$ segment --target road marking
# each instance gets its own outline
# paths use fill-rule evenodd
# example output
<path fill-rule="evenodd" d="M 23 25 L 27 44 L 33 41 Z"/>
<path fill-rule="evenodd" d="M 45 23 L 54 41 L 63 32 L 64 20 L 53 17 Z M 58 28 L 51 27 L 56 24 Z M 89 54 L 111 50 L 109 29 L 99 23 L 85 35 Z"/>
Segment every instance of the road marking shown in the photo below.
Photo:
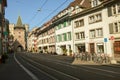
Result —
<path fill-rule="evenodd" d="M 76 68 L 75 66 L 70 66 L 70 63 L 67 62 L 63 62 L 63 61 L 53 61 L 54 60 L 48 59 L 48 58 L 43 58 L 43 59 L 47 59 L 48 61 L 47 62 L 51 62 L 51 61 L 57 64 L 62 65 L 64 64 L 64 66 L 67 66 L 72 68 Z M 116 77 L 112 75 L 104 74 L 102 73 L 102 74 L 101 73 L 91 72 L 91 70 L 86 70 L 87 69 L 79 68 L 78 68 L 91 73 L 94 73 L 99 75 L 108 76 L 108 77 Z M 95 68 L 95 69 L 91 67 L 87 67 L 87 66 L 80 66 L 86 68 L 90 69 L 91 68 L 93 69 L 96 70 L 96 69 L 100 70 L 100 71 L 109 72 L 110 74 L 111 72 L 114 73 L 114 74 L 118 72 L 114 72 L 114 71 L 103 70 L 103 69 Z M 38 57 L 37 59 L 39 59 Z M 42 58 L 41 59 L 42 59 Z"/>
<path fill-rule="evenodd" d="M 66 66 L 73 68 L 77 68 L 74 66 L 70 66 L 70 63 L 61 61 L 56 61 L 58 60 L 54 61 L 53 60 L 43 57 L 45 58 L 40 58 L 40 59 L 44 59 L 47 60 L 45 59 L 49 60 L 46 62 L 51 62 L 51 61 L 57 64 L 63 65 L 63 63 L 65 67 Z M 102 69 L 89 67 L 85 66 L 80 66 L 82 67 L 90 69 L 98 70 L 101 71 L 115 74 L 120 74 L 120 73 L 119 73 L 112 71 Z M 115 77 L 115 76 L 107 74 L 102 74 L 104 73 L 100 74 L 102 73 L 91 72 L 91 70 L 87 70 L 82 68 L 78 68 L 88 72 L 93 73 L 100 75 L 111 77 Z M 39 59 L 38 57 L 35 58 Z"/>
<path fill-rule="evenodd" d="M 81 80 L 73 76 L 72 76 L 68 74 L 66 74 L 62 72 L 39 63 L 41 64 L 30 59 L 28 59 L 26 58 L 28 60 L 40 66 L 42 66 L 50 70 L 54 71 L 60 74 L 65 75 L 65 76 L 69 77 L 75 80 Z M 25 58 L 25 57 L 24 57 Z"/>
<path fill-rule="evenodd" d="M 22 69 L 34 80 L 39 80 L 33 73 L 26 68 L 19 62 L 15 56 L 15 55 L 14 53 L 14 58 L 15 60 Z"/>
<path fill-rule="evenodd" d="M 70 63 L 61 61 L 56 61 L 58 60 L 54 61 L 53 60 L 46 58 L 42 58 L 40 59 L 44 59 L 48 61 L 46 62 L 51 62 L 51 61 L 57 64 L 63 65 L 63 63 L 65 67 L 66 66 L 73 68 L 77 68 L 74 66 L 70 66 Z M 80 66 L 85 68 L 92 69 L 102 71 L 116 74 L 120 74 L 120 73 L 114 72 L 115 71 L 110 71 L 102 69 L 90 67 L 84 66 Z M 92 70 L 88 70 L 81 68 L 79 68 L 85 71 L 90 72 L 97 74 L 106 76 L 111 77 L 116 77 L 112 75 L 104 74 L 102 72 L 102 74 L 94 72 L 90 71 Z M 39 59 L 39 58 L 35 57 L 38 59 Z"/>
<path fill-rule="evenodd" d="M 54 80 L 59 80 L 54 77 L 45 72 L 38 68 L 34 66 L 28 62 L 24 60 L 21 58 L 23 61 L 33 68 L 41 72 Z M 28 60 L 27 57 L 26 59 Z M 25 57 L 24 56 L 24 58 L 25 58 Z"/>

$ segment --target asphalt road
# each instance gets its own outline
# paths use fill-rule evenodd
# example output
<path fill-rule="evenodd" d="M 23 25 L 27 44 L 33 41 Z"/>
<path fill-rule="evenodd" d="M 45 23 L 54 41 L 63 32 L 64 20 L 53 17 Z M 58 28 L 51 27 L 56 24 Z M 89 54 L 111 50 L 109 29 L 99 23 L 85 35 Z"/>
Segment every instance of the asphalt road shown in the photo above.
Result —
<path fill-rule="evenodd" d="M 27 71 L 29 75 L 35 79 L 33 80 L 120 80 L 120 65 L 93 65 L 89 64 L 85 65 L 86 64 L 76 65 L 72 65 L 72 63 L 74 59 L 71 57 L 66 56 L 62 56 L 46 54 L 40 54 L 24 53 L 16 53 L 14 57 L 18 64 L 22 65 L 26 70 L 27 68 L 26 73 Z"/>

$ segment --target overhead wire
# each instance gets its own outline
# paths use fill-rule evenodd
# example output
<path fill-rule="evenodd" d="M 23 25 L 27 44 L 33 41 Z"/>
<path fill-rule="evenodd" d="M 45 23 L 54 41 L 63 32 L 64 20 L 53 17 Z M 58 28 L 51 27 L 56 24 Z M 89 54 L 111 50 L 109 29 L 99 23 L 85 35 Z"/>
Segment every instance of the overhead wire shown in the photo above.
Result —
<path fill-rule="evenodd" d="M 64 2 L 54 10 L 49 14 L 42 20 L 41 19 L 41 23 L 40 21 L 36 26 L 40 26 L 38 25 L 43 22 L 50 16 L 55 12 L 61 7 L 68 1 L 70 0 L 67 0 Z"/>
<path fill-rule="evenodd" d="M 33 21 L 38 14 L 40 10 L 41 12 L 41 9 L 44 7 L 48 0 L 45 0 L 45 1 L 37 11 L 29 21 L 29 23 Z"/>

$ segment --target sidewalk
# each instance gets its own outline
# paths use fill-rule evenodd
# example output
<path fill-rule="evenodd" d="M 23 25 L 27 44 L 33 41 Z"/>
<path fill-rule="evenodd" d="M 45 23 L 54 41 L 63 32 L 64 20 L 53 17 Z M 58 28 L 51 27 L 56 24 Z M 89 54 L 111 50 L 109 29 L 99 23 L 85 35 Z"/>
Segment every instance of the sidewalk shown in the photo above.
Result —
<path fill-rule="evenodd" d="M 7 59 L 5 63 L 1 64 L 0 65 L 0 80 L 32 80 L 32 78 L 19 66 L 14 59 L 13 54 L 9 54 L 9 58 Z"/>

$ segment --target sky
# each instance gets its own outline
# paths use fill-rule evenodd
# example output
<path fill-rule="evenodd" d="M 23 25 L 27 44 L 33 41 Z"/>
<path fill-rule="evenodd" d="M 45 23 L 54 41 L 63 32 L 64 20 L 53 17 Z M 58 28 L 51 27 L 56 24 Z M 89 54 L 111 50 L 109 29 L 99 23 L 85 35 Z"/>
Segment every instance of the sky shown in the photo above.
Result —
<path fill-rule="evenodd" d="M 7 0 L 7 6 L 5 10 L 5 18 L 9 20 L 10 23 L 12 23 L 16 24 L 17 22 L 18 16 L 20 16 L 22 20 L 22 23 L 25 24 L 29 24 L 29 28 L 30 30 L 34 28 L 35 27 L 39 27 L 51 19 L 52 19 L 53 16 L 57 15 L 57 13 L 58 13 L 64 9 L 73 1 L 75 0 Z"/>

